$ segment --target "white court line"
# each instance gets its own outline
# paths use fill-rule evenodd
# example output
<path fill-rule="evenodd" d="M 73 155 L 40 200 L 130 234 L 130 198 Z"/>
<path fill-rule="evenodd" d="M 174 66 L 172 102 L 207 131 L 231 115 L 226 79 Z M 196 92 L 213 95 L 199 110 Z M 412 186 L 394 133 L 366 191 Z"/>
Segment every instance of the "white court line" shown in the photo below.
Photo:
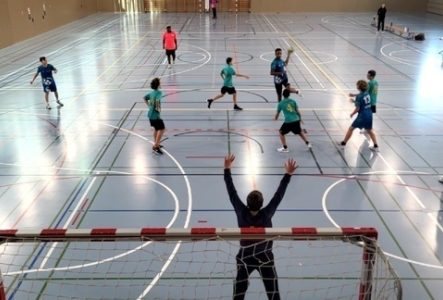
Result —
<path fill-rule="evenodd" d="M 75 268 L 82 268 L 96 265 L 123 257 L 140 249 L 141 249 L 152 242 L 147 242 L 140 246 L 131 250 L 116 256 L 99 261 L 93 262 L 88 264 L 58 268 L 53 268 L 42 270 L 35 270 L 37 269 L 14 272 L 18 274 L 9 273 L 3 275 L 13 275 L 46 271 L 71 270 Z M 184 176 L 188 194 L 188 205 L 184 228 L 188 228 L 192 211 L 192 191 L 189 180 L 182 166 L 170 153 L 165 150 L 164 151 L 177 166 Z M 145 297 L 158 281 L 169 266 L 179 249 L 181 242 L 178 242 L 168 259 L 161 269 L 147 287 L 140 295 L 138 299 Z M 132 131 L 107 124 L 103 124 L 103 125 L 126 132 L 130 134 L 152 143 L 150 140 Z M 168 224 L 167 229 L 175 222 L 175 219 L 178 215 L 178 200 L 175 195 L 176 204 L 176 208 L 173 220 Z M 123 174 L 127 172 L 122 172 L 112 171 L 112 173 Z M 0 163 L 0 165 L 17 165 L 15 164 L 10 164 Z M 55 168 L 58 169 L 68 170 L 70 168 Z M 173 193 L 166 185 L 165 187 Z M 150 177 L 149 180 L 153 180 Z"/>
<path fill-rule="evenodd" d="M 204 66 L 210 61 L 212 57 L 210 52 L 207 50 L 198 46 L 197 46 L 190 44 L 189 46 L 197 48 L 201 50 L 207 54 L 207 60 L 202 63 L 201 64 L 196 66 L 189 69 L 184 70 L 176 72 L 172 72 L 164 75 L 157 76 L 158 78 L 162 78 L 176 75 L 192 71 L 196 70 Z M 165 60 L 166 62 L 166 57 Z M 171 70 L 173 70 L 172 68 Z"/>
<path fill-rule="evenodd" d="M 161 269 L 156 275 L 146 288 L 136 299 L 143 299 L 150 291 L 156 284 L 163 274 L 167 269 L 174 258 L 180 247 L 182 241 L 178 241 L 173 251 Z M 187 214 L 185 222 L 184 228 L 188 228 L 192 211 L 192 192 L 188 177 L 187 177 L 186 173 L 179 162 L 166 150 L 161 150 L 169 156 L 171 160 L 173 160 L 183 175 L 187 187 L 188 195 L 188 201 Z M 133 131 L 107 124 L 105 125 L 128 133 L 150 142 L 148 139 L 134 132 Z"/>
<path fill-rule="evenodd" d="M 322 207 L 323 211 L 327 218 L 335 227 L 339 228 L 341 227 L 332 217 L 329 212 L 326 204 L 328 195 L 331 190 L 336 186 L 341 183 L 349 179 L 355 179 L 355 174 L 346 178 L 341 179 L 330 185 L 325 191 L 322 197 Z M 392 258 L 405 262 L 426 267 L 443 270 L 443 266 L 440 265 L 430 264 L 414 260 L 399 256 L 382 250 L 385 255 Z M 399 172 L 402 173 L 421 174 L 425 175 L 430 174 L 425 172 L 409 171 L 397 171 L 393 170 L 397 177 L 399 177 Z M 362 174 L 380 174 L 387 173 L 391 174 L 392 171 L 373 171 L 367 172 Z M 443 231 L 443 229 L 433 215 L 434 220 L 433 221 L 437 223 L 440 230 Z M 429 216 L 432 214 L 428 213 L 426 214 Z M 404 181 L 400 182 L 405 185 Z"/>
<path fill-rule="evenodd" d="M 21 71 L 33 65 L 37 65 L 37 62 L 31 62 L 24 66 L 19 68 L 14 71 L 4 75 L 0 77 L 0 82 L 4 79 Z M 52 51 L 45 55 L 46 56 L 48 57 L 54 54 L 59 52 L 65 48 L 68 48 L 73 44 L 81 40 L 88 40 L 89 38 L 82 37 L 73 41 L 67 45 L 65 45 L 53 51 Z M 120 18 L 119 18 L 101 26 L 102 27 L 97 28 L 96 31 L 101 30 L 101 29 L 110 25 L 115 22 L 120 21 Z"/>
<path fill-rule="evenodd" d="M 317 82 L 321 87 L 321 88 L 325 89 L 325 87 L 320 81 L 318 78 L 305 63 L 298 54 L 294 50 L 294 55 L 296 55 L 299 60 L 308 71 L 311 75 Z M 288 47 L 292 47 L 291 46 L 288 41 L 284 38 L 281 39 L 286 43 Z"/>
<path fill-rule="evenodd" d="M 273 29 L 276 33 L 280 33 L 278 30 L 266 16 L 267 15 L 262 14 L 263 17 L 267 22 Z"/>
<path fill-rule="evenodd" d="M 7 276 L 21 275 L 29 273 L 45 272 L 60 271 L 73 270 L 85 268 L 94 266 L 113 261 L 131 254 L 145 247 L 152 242 L 147 242 L 135 248 L 123 253 L 97 261 L 84 264 L 61 267 L 48 268 L 44 269 L 35 269 L 15 271 L 7 272 L 2 275 Z M 166 228 L 170 228 L 175 222 L 178 216 L 179 212 L 179 202 L 178 198 L 174 192 L 166 185 L 159 181 L 149 177 L 140 175 L 139 176 L 145 179 L 156 183 L 160 185 L 168 191 L 172 196 L 174 200 L 175 207 L 173 216 L 169 223 L 166 226 Z M 84 172 L 87 174 L 91 172 L 91 170 L 80 169 L 70 168 L 66 168 L 52 167 L 57 170 L 70 171 Z M 113 174 L 130 175 L 134 175 L 134 173 L 125 172 L 117 171 L 108 171 L 99 171 L 102 173 Z M 18 164 L 0 163 L 0 165 L 11 166 L 21 166 Z M 22 166 L 24 167 L 30 167 L 28 166 Z"/>
<path fill-rule="evenodd" d="M 323 89 L 325 88 L 324 86 L 316 76 L 304 62 L 298 54 L 294 51 L 294 55 L 296 55 L 299 60 L 308 71 L 311 75 Z M 263 16 L 265 19 L 274 30 L 276 33 L 280 33 L 278 30 L 272 23 L 264 14 Z M 290 47 L 292 46 L 288 43 L 286 39 L 282 37 L 281 39 L 286 43 L 288 47 Z"/>
<path fill-rule="evenodd" d="M 385 57 L 389 59 L 397 62 L 403 64 L 408 65 L 414 67 L 418 67 L 418 63 L 412 63 L 405 61 L 405 59 L 398 58 L 385 53 L 384 50 L 387 47 L 393 45 L 399 45 L 396 43 L 388 43 L 380 48 L 380 53 Z"/>
<path fill-rule="evenodd" d="M 70 223 L 81 206 L 85 200 L 88 194 L 91 189 L 97 178 L 95 176 L 88 186 L 86 190 L 81 197 L 68 219 L 65 223 L 62 228 L 66 229 L 68 228 Z M 49 258 L 52 254 L 55 248 L 58 244 L 57 242 L 52 244 L 50 249 L 42 261 L 39 268 L 40 269 L 44 268 Z M 97 171 L 97 175 L 101 174 Z"/>

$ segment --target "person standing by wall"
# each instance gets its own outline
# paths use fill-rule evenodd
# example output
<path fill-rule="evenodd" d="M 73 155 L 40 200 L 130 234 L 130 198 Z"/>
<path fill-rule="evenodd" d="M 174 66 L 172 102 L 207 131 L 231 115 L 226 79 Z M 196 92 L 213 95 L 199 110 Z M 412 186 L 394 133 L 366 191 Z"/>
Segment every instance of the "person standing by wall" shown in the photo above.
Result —
<path fill-rule="evenodd" d="M 213 19 L 217 19 L 217 13 L 216 8 L 217 10 L 217 4 L 218 0 L 210 0 L 210 3 L 213 16 Z"/>
<path fill-rule="evenodd" d="M 385 18 L 387 10 L 385 4 L 382 4 L 380 8 L 379 8 L 377 12 L 378 18 L 378 22 L 377 29 L 379 32 L 381 27 L 382 31 L 384 31 Z"/>

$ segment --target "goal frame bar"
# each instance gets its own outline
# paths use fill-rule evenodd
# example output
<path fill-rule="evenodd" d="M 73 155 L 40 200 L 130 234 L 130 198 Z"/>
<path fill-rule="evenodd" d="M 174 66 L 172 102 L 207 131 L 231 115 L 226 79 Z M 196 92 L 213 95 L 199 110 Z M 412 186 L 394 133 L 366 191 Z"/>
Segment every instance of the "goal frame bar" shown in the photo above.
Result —
<path fill-rule="evenodd" d="M 339 228 L 321 227 L 299 227 L 277 228 L 220 228 L 210 227 L 176 228 L 153 227 L 137 228 L 107 228 L 69 229 L 52 228 L 42 229 L 6 229 L 0 230 L 0 246 L 4 241 L 12 242 L 16 240 L 22 242 L 32 242 L 39 241 L 43 242 L 104 241 L 142 241 L 146 240 L 159 241 L 197 241 L 202 240 L 213 241 L 221 239 L 228 240 L 252 239 L 297 240 L 303 240 L 308 241 L 317 240 L 340 239 L 355 242 L 360 242 L 362 246 L 362 273 L 359 290 L 359 300 L 370 300 L 372 291 L 373 268 L 376 256 L 378 232 L 374 227 L 343 227 Z M 0 300 L 6 299 L 0 271 Z"/>
<path fill-rule="evenodd" d="M 140 228 L 113 228 L 107 227 L 105 228 L 71 229 L 47 228 L 49 229 L 10 229 L 0 230 L 0 244 L 7 239 L 15 238 L 24 240 L 31 239 L 47 242 L 92 240 L 92 238 L 105 241 L 112 241 L 116 239 L 123 241 L 141 240 L 146 239 L 156 241 L 169 240 L 173 241 L 178 240 L 213 240 L 219 238 L 226 240 L 253 239 L 262 239 L 277 238 L 299 240 L 318 240 L 328 238 L 347 238 L 360 239 L 357 237 L 367 238 L 376 241 L 378 237 L 378 233 L 375 228 L 365 227 L 343 227 L 339 228 L 319 227 L 266 228 L 218 228 L 210 227 L 176 228 L 150 227 Z"/>

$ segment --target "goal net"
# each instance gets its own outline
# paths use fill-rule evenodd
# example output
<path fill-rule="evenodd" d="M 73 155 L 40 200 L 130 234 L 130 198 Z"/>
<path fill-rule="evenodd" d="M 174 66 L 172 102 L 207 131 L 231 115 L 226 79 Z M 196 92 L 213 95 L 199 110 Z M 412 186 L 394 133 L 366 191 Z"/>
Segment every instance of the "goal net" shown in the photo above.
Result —
<path fill-rule="evenodd" d="M 250 274 L 245 299 L 268 299 L 263 280 L 278 281 L 279 292 L 281 299 L 401 299 L 401 285 L 397 276 L 377 244 L 377 231 L 371 228 L 202 228 L 180 229 L 151 228 L 133 229 L 96 228 L 90 229 L 0 230 L 0 300 L 7 299 L 232 299 L 237 273 L 236 257 L 240 249 L 239 241 L 252 245 L 246 246 L 262 267 L 271 262 L 262 260 L 263 250 L 268 258 L 271 244 L 277 278 L 263 278 L 257 270 Z M 243 263 L 250 264 L 246 258 Z M 265 277 L 268 272 L 261 273 Z"/>

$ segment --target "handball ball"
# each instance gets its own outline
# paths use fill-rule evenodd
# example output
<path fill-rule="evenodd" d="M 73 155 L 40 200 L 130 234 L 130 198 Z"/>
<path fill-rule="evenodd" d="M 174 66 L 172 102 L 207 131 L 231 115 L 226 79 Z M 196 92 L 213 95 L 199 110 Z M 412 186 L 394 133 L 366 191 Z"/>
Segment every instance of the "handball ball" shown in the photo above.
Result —
<path fill-rule="evenodd" d="M 288 52 L 289 53 L 295 52 L 294 51 L 293 47 L 291 47 L 287 50 Z"/>

